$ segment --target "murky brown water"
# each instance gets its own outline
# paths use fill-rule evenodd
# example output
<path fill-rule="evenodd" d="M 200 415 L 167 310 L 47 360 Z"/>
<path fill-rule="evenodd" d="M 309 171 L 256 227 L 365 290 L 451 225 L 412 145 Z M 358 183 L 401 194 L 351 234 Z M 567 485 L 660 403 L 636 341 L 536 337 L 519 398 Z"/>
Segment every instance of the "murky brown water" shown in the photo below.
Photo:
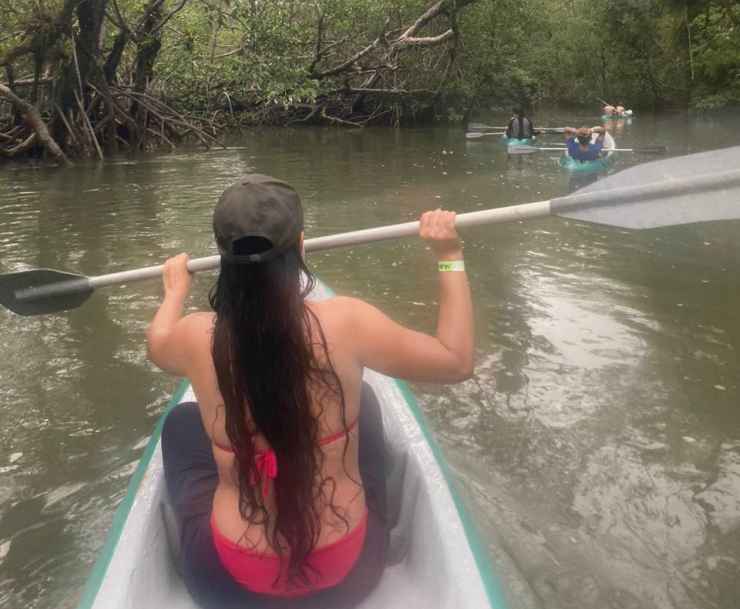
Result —
<path fill-rule="evenodd" d="M 415 390 L 454 469 L 515 608 L 736 609 L 740 595 L 740 222 L 661 229 L 639 233 L 551 219 L 466 230 L 466 256 L 476 303 L 478 335 L 477 377 L 454 387 L 416 386 Z M 468 142 L 454 129 L 344 131 L 304 129 L 248 132 L 228 151 L 193 152 L 83 165 L 68 171 L 14 167 L 0 168 L 0 272 L 44 266 L 92 275 L 154 264 L 181 250 L 198 256 L 211 254 L 210 213 L 216 197 L 229 182 L 247 170 L 273 174 L 293 183 L 305 199 L 308 237 L 413 219 L 424 209 L 440 206 L 463 211 L 550 198 L 575 187 L 550 153 L 508 158 L 491 138 Z M 0 310 L 0 583 L 0 608 L 73 607 L 153 424 L 176 383 L 145 361 L 144 330 L 157 307 L 160 289 L 156 283 L 102 290 L 80 309 L 53 317 L 21 318 Z M 436 298 L 434 264 L 416 239 L 316 254 L 310 261 L 319 275 L 337 291 L 365 297 L 405 323 L 433 331 Z M 740 116 L 710 120 L 639 117 L 616 133 L 619 146 L 667 144 L 671 155 L 740 143 Z M 192 306 L 203 306 L 213 276 L 197 279 Z M 655 158 L 625 153 L 615 162 L 615 170 Z M 559 115 L 546 123 L 586 122 L 586 117 Z"/>

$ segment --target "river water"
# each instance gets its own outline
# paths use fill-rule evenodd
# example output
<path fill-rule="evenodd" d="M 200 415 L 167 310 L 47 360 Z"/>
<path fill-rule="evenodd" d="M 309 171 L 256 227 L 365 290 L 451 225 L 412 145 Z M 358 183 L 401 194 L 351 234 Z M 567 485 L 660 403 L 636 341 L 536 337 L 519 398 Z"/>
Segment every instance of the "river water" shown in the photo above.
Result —
<path fill-rule="evenodd" d="M 470 229 L 463 234 L 477 312 L 477 376 L 457 386 L 413 386 L 452 467 L 513 607 L 548 609 L 736 609 L 740 598 L 740 288 L 740 221 L 633 232 L 554 218 Z M 460 129 L 372 130 L 305 129 L 256 130 L 233 140 L 228 150 L 188 151 L 84 164 L 68 170 L 6 166 L 0 170 L 0 273 L 42 266 L 93 275 L 155 264 L 182 250 L 199 257 L 215 253 L 210 230 L 210 212 L 221 190 L 242 173 L 256 171 L 287 179 L 304 197 L 308 237 L 416 219 L 422 210 L 440 206 L 461 212 L 546 199 L 579 186 L 557 165 L 557 152 L 508 157 L 493 137 L 467 142 Z M 145 358 L 144 331 L 159 302 L 160 286 L 157 282 L 101 290 L 79 309 L 54 316 L 23 318 L 0 309 L 0 608 L 73 608 L 150 431 L 177 382 L 154 368 Z M 436 276 L 434 261 L 416 238 L 311 255 L 311 266 L 336 292 L 363 297 L 418 330 L 434 331 Z M 614 127 L 619 146 L 666 144 L 669 156 L 740 144 L 740 118 L 644 117 Z M 213 274 L 198 276 L 190 305 L 204 308 Z M 554 113 L 537 117 L 541 124 L 593 123 L 596 118 Z M 619 152 L 612 172 L 656 157 Z"/>

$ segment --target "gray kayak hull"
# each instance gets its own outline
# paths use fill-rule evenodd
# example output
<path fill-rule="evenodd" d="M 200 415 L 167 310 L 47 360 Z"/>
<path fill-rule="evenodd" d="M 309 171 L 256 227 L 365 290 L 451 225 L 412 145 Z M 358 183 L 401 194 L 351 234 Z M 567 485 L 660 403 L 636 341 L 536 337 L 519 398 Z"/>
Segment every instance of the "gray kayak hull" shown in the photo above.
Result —
<path fill-rule="evenodd" d="M 416 607 L 446 609 L 507 609 L 507 604 L 482 543 L 454 488 L 448 468 L 424 421 L 423 415 L 411 392 L 404 383 L 367 369 L 363 378 L 377 396 L 382 412 L 388 466 L 387 491 L 393 515 L 387 566 L 376 589 L 358 607 L 362 609 L 411 609 Z M 184 381 L 156 426 L 129 485 L 127 494 L 116 513 L 107 539 L 82 594 L 78 609 L 197 609 L 174 566 L 162 509 L 165 499 L 165 487 L 160 442 L 162 423 L 168 411 L 182 401 L 194 401 L 192 390 Z"/>

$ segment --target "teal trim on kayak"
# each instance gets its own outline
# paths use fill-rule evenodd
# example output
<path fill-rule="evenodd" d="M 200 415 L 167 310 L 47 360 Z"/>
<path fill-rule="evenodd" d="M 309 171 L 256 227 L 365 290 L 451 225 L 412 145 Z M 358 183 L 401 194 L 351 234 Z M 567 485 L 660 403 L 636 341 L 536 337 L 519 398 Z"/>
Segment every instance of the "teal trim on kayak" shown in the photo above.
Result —
<path fill-rule="evenodd" d="M 471 551 L 488 598 L 491 609 L 507 609 L 508 605 L 499 580 L 494 574 L 494 570 L 487 551 L 483 544 L 476 526 L 466 509 L 462 498 L 457 491 L 455 481 L 441 449 L 434 438 L 429 428 L 424 414 L 416 398 L 407 383 L 400 380 L 394 379 L 405 400 L 406 404 L 420 427 L 425 438 L 444 477 L 461 521 Z"/>
<path fill-rule="evenodd" d="M 526 138 L 522 139 L 502 137 L 502 143 L 508 146 L 527 145 L 533 145 L 535 142 L 535 138 Z"/>
<path fill-rule="evenodd" d="M 621 116 L 613 115 L 602 115 L 601 118 L 602 121 L 617 120 L 626 120 L 634 118 L 634 115 L 629 114 L 631 115 L 619 115 Z"/>
<path fill-rule="evenodd" d="M 163 413 L 159 418 L 128 485 L 126 495 L 116 510 L 111 526 L 102 549 L 95 562 L 91 573 L 87 580 L 78 605 L 78 609 L 88 609 L 92 607 L 104 579 L 114 552 L 125 527 L 128 516 L 136 497 L 139 487 L 148 467 L 160 438 L 163 425 L 167 414 L 179 403 L 189 386 L 189 381 L 183 379 L 170 399 Z"/>
<path fill-rule="evenodd" d="M 578 161 L 568 155 L 561 155 L 559 162 L 560 166 L 565 169 L 572 172 L 586 173 L 591 172 L 597 172 L 605 170 L 610 166 L 610 157 L 606 157 L 592 161 Z"/>

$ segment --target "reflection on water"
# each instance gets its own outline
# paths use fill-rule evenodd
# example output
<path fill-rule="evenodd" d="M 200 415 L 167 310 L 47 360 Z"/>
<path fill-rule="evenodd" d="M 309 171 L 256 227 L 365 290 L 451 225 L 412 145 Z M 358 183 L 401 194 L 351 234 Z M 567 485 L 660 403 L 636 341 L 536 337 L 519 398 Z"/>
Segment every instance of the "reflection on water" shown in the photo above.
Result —
<path fill-rule="evenodd" d="M 452 387 L 421 385 L 415 389 L 452 464 L 514 607 L 526 609 L 734 609 L 740 596 L 740 413 L 737 408 L 740 362 L 740 244 L 737 223 L 672 228 L 640 233 L 551 219 L 471 229 L 463 234 L 476 306 L 478 340 L 476 378 Z M 414 219 L 425 209 L 442 205 L 461 212 L 552 198 L 578 186 L 558 166 L 556 154 L 509 155 L 494 141 L 464 139 L 460 130 L 365 130 L 302 129 L 248 132 L 229 149 L 117 160 L 105 165 L 88 164 L 68 171 L 13 168 L 0 175 L 0 272 L 40 266 L 97 274 L 154 264 L 181 250 L 200 256 L 214 253 L 209 227 L 212 204 L 225 185 L 247 170 L 277 175 L 292 183 L 304 197 L 308 237 Z M 142 334 L 157 305 L 161 288 L 155 283 L 100 290 L 80 309 L 48 318 L 21 318 L 0 311 L 4 361 L 0 376 L 0 607 L 73 607 L 148 435 L 174 383 L 146 362 Z M 413 327 L 433 331 L 437 294 L 433 261 L 419 241 L 413 239 L 312 255 L 310 261 L 319 275 L 339 292 L 364 297 Z M 639 117 L 614 129 L 620 146 L 666 144 L 674 154 L 737 143 L 737 116 L 709 123 L 696 119 Z M 192 306 L 204 306 L 212 274 L 196 279 Z M 540 124 L 580 124 L 593 118 L 554 116 L 537 118 Z M 612 172 L 652 158 L 625 153 L 615 160 Z"/>

